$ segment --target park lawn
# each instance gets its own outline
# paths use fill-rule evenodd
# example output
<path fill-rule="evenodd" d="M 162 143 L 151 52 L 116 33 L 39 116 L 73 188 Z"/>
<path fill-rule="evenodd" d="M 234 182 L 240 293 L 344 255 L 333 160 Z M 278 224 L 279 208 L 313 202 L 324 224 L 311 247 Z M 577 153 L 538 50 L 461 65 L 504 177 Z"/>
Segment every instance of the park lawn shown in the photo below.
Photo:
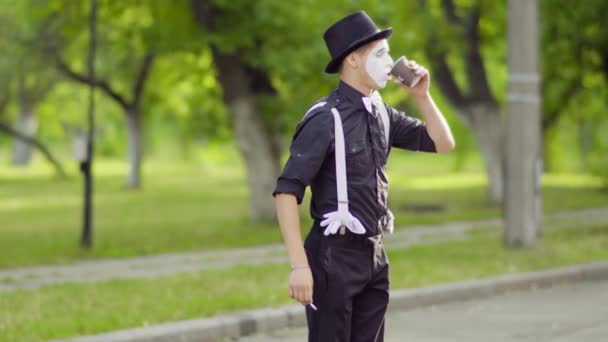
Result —
<path fill-rule="evenodd" d="M 163 322 L 205 317 L 228 312 L 267 306 L 278 306 L 291 303 L 286 294 L 288 264 L 258 266 L 241 266 L 223 270 L 208 270 L 195 273 L 166 276 L 154 279 L 115 280 L 91 284 L 67 284 L 50 286 L 35 290 L 2 293 L 0 297 L 0 341 L 34 341 L 110 331 L 156 324 Z M 433 284 L 523 272 L 567 265 L 608 260 L 608 225 L 548 230 L 543 242 L 531 250 L 513 251 L 502 248 L 502 236 L 496 231 L 478 231 L 471 233 L 467 239 L 428 245 L 422 245 L 389 252 L 392 288 L 414 288 Z"/>
<path fill-rule="evenodd" d="M 248 197 L 244 172 L 238 155 L 233 149 L 218 147 L 202 160 L 188 163 L 158 160 L 145 161 L 142 190 L 136 191 L 124 189 L 123 182 L 126 166 L 123 161 L 101 160 L 95 164 L 95 177 L 94 248 L 86 253 L 78 248 L 81 223 L 82 182 L 75 165 L 69 165 L 70 180 L 57 180 L 46 165 L 39 163 L 25 170 L 8 167 L 0 167 L 0 268 L 40 264 L 65 263 L 83 259 L 131 256 L 173 252 L 249 246 L 279 242 L 280 234 L 275 222 L 251 223 L 248 218 Z M 433 224 L 459 220 L 475 220 L 499 216 L 502 212 L 499 207 L 487 204 L 485 193 L 485 182 L 478 158 L 469 158 L 460 172 L 450 171 L 457 156 L 414 153 L 393 152 L 389 166 L 391 181 L 390 202 L 397 219 L 397 227 L 404 228 L 418 224 Z M 591 207 L 608 206 L 608 192 L 600 190 L 600 181 L 586 174 L 551 175 L 544 176 L 545 213 Z M 304 232 L 310 225 L 307 203 L 302 206 Z M 420 206 L 437 210 L 413 210 L 413 206 Z"/>

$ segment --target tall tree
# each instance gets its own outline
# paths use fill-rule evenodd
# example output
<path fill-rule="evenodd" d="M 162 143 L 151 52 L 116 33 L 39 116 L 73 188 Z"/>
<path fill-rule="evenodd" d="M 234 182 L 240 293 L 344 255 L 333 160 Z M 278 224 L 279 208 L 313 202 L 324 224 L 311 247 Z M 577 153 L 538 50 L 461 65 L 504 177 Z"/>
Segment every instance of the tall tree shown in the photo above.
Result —
<path fill-rule="evenodd" d="M 18 114 L 13 129 L 17 133 L 13 141 L 13 156 L 12 160 L 14 165 L 25 166 L 30 163 L 32 156 L 32 146 L 29 142 L 35 139 L 38 126 L 36 114 L 36 108 L 46 97 L 57 82 L 57 78 L 52 67 L 48 65 L 44 51 L 44 47 L 49 42 L 55 18 L 51 17 L 32 19 L 27 12 L 29 8 L 26 3 L 16 3 L 0 10 L 0 29 L 2 33 L 0 48 L 5 59 L 1 65 L 3 75 L 12 86 L 18 108 Z"/>
<path fill-rule="evenodd" d="M 448 34 L 440 31 L 442 25 L 437 25 L 435 31 L 432 27 L 424 47 L 429 60 L 433 75 L 443 94 L 453 107 L 455 112 L 471 129 L 476 139 L 483 158 L 488 180 L 488 192 L 490 200 L 496 203 L 501 203 L 503 196 L 503 130 L 501 108 L 496 96 L 492 90 L 487 70 L 487 64 L 482 54 L 482 48 L 485 42 L 480 27 L 480 21 L 483 15 L 497 10 L 489 6 L 483 6 L 481 0 L 472 1 L 470 6 L 459 6 L 451 0 L 442 0 L 440 8 L 442 16 L 434 20 L 446 21 L 448 29 L 453 31 Z M 454 69 L 455 64 L 462 65 L 464 82 L 458 82 Z M 431 6 L 424 1 L 420 10 L 429 13 L 433 13 Z M 448 37 L 458 39 L 462 46 L 445 41 Z M 454 59 L 459 57 L 460 61 L 449 63 Z M 493 7 L 501 7 L 501 4 L 492 4 Z"/>
<path fill-rule="evenodd" d="M 17 101 L 19 109 L 16 123 L 14 129 L 23 136 L 31 139 L 36 136 L 38 125 L 38 121 L 36 117 L 35 110 L 37 105 L 44 100 L 47 95 L 52 89 L 56 82 L 53 75 L 46 79 L 41 75 L 45 71 L 33 69 L 33 71 L 24 63 L 17 66 L 16 85 Z M 15 138 L 13 144 L 13 156 L 12 160 L 14 165 L 23 166 L 29 165 L 32 155 L 31 144 L 27 141 L 19 138 Z"/>
<path fill-rule="evenodd" d="M 506 57 L 505 2 L 440 0 L 436 1 L 421 0 L 416 2 L 402 2 L 393 4 L 395 14 L 391 20 L 407 24 L 398 24 L 402 30 L 412 32 L 401 36 L 411 41 L 410 48 L 423 47 L 434 79 L 460 119 L 470 128 L 476 139 L 483 158 L 487 176 L 489 198 L 496 203 L 501 202 L 503 197 L 504 133 L 502 106 L 505 100 L 504 84 L 506 75 L 504 61 Z M 602 72 L 601 51 L 603 32 L 599 23 L 606 21 L 606 2 L 601 0 L 588 1 L 584 6 L 578 6 L 575 2 L 544 0 L 541 5 L 543 32 L 542 48 L 543 108 L 542 128 L 544 133 L 551 128 L 583 87 L 583 82 L 591 73 Z"/>
<path fill-rule="evenodd" d="M 144 87 L 150 74 L 155 56 L 153 52 L 149 51 L 143 57 L 140 63 L 136 77 L 132 84 L 132 88 L 128 95 L 122 94 L 116 89 L 111 86 L 109 81 L 102 78 L 92 79 L 82 72 L 78 72 L 73 69 L 61 58 L 57 58 L 57 66 L 60 71 L 72 80 L 97 87 L 107 96 L 117 103 L 123 110 L 127 124 L 129 169 L 126 185 L 132 188 L 138 188 L 141 183 L 141 168 L 143 153 L 142 130 L 142 118 L 141 107 Z"/>
<path fill-rule="evenodd" d="M 0 62 L 0 79 L 2 83 L 0 98 L 0 131 L 13 137 L 13 155 L 12 160 L 14 165 L 23 166 L 28 165 L 32 157 L 32 148 L 38 149 L 43 155 L 55 168 L 59 175 L 66 176 L 63 168 L 57 158 L 52 154 L 47 146 L 36 137 L 37 127 L 36 107 L 42 102 L 57 83 L 57 78 L 52 67 L 48 65 L 44 51 L 44 47 L 51 39 L 49 32 L 53 30 L 54 18 L 50 17 L 33 19 L 28 15 L 29 3 L 21 2 L 13 2 L 0 9 L 0 54 L 4 57 Z M 11 99 L 11 92 L 16 103 L 17 112 L 15 125 L 11 124 L 5 111 Z"/>
<path fill-rule="evenodd" d="M 231 115 L 234 135 L 247 168 L 251 217 L 255 220 L 269 219 L 274 217 L 274 207 L 270 196 L 276 181 L 280 167 L 282 127 L 277 103 L 281 102 L 281 92 L 291 87 L 283 83 L 303 81 L 293 69 L 297 68 L 303 73 L 297 63 L 310 63 L 311 59 L 306 58 L 289 60 L 295 53 L 294 47 L 304 48 L 314 36 L 317 48 L 322 43 L 320 34 L 311 36 L 315 32 L 305 31 L 315 21 L 314 16 L 306 16 L 314 11 L 314 6 L 303 4 L 273 2 L 231 1 L 201 1 L 191 0 L 191 6 L 193 15 L 209 37 L 209 41 L 219 82 L 223 91 L 223 100 Z M 280 74 L 292 72 L 293 80 L 283 80 L 282 85 L 278 85 Z M 306 108 L 289 109 L 302 114 Z M 315 98 L 307 98 L 308 103 L 312 102 Z M 300 85 L 300 91 L 305 88 Z"/>
<path fill-rule="evenodd" d="M 144 151 L 143 128 L 145 116 L 143 112 L 147 84 L 153 71 L 155 60 L 164 55 L 186 49 L 191 51 L 201 46 L 191 37 L 194 30 L 194 22 L 184 7 L 163 1 L 129 2 L 117 2 L 107 0 L 99 2 L 99 75 L 95 80 L 91 79 L 79 68 L 75 66 L 76 55 L 81 59 L 84 50 L 81 43 L 81 34 L 76 33 L 87 23 L 72 18 L 83 11 L 82 4 L 64 1 L 64 6 L 71 8 L 70 17 L 65 20 L 64 39 L 68 41 L 68 47 L 55 51 L 57 69 L 70 79 L 85 85 L 93 85 L 122 109 L 125 118 L 128 136 L 127 151 L 129 162 L 129 168 L 126 185 L 132 188 L 138 188 L 141 183 L 141 170 Z"/>

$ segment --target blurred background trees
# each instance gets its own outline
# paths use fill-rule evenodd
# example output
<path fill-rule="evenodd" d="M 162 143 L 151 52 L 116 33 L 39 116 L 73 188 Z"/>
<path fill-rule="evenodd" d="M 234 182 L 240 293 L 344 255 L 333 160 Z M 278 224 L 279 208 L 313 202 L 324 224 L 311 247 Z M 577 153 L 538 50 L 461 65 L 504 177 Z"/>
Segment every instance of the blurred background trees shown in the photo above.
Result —
<path fill-rule="evenodd" d="M 146 157 L 191 160 L 209 142 L 235 142 L 246 170 L 251 219 L 260 220 L 272 219 L 274 212 L 270 195 L 295 124 L 311 103 L 335 87 L 337 79 L 322 72 L 328 56 L 321 36 L 326 26 L 350 11 L 364 9 L 382 26 L 393 26 L 394 34 L 390 41 L 393 58 L 403 54 L 430 67 L 434 94 L 447 115 L 459 142 L 455 170 L 463 166 L 463 160 L 480 155 L 487 179 L 487 203 L 497 205 L 503 200 L 502 177 L 506 67 L 506 4 L 502 1 L 463 0 L 379 1 L 314 0 L 306 1 L 177 0 L 99 1 L 99 79 L 91 80 L 85 76 L 87 1 L 49 0 L 4 0 L 0 12 L 0 132 L 1 162 L 28 167 L 34 148 L 58 166 L 71 162 L 71 140 L 83 130 L 86 110 L 85 87 L 93 82 L 98 89 L 100 130 L 96 133 L 97 152 L 104 158 L 125 160 L 125 184 L 133 189 L 145 185 L 142 174 Z M 608 4 L 603 0 L 574 1 L 542 0 L 541 4 L 543 121 L 545 165 L 550 171 L 591 172 L 608 181 L 608 141 L 604 133 L 607 127 L 608 33 L 602 26 L 607 20 Z M 404 93 L 390 86 L 384 92 L 385 100 L 413 115 L 417 115 Z"/>
<path fill-rule="evenodd" d="M 391 259 L 396 289 L 606 260 L 608 211 L 608 29 L 608 0 L 540 0 L 543 176 L 534 184 L 511 169 L 506 174 L 521 185 L 505 187 L 505 165 L 523 171 L 525 156 L 540 153 L 536 146 L 512 144 L 507 165 L 505 147 L 521 129 L 506 130 L 508 57 L 518 53 L 507 48 L 507 4 L 530 5 L 529 0 L 172 0 L 98 0 L 96 79 L 88 77 L 89 17 L 92 0 L 0 0 L 0 272 L 0 288 L 24 289 L 1 295 L 0 340 L 47 340 L 210 315 L 233 310 L 286 303 L 281 283 L 286 271 L 277 247 L 281 240 L 274 214 L 271 192 L 283 162 L 296 124 L 312 103 L 336 87 L 337 76 L 322 73 L 329 58 L 322 36 L 327 26 L 354 10 L 365 9 L 381 27 L 392 26 L 391 53 L 394 58 L 404 55 L 431 69 L 431 92 L 454 132 L 458 148 L 446 155 L 393 151 L 388 166 L 391 186 L 390 205 L 396 219 L 396 236 L 392 236 Z M 95 86 L 94 244 L 84 249 L 76 242 L 83 213 L 82 188 L 73 146 L 86 135 L 90 85 Z M 148 256 L 158 270 L 180 273 L 159 278 L 122 280 L 104 265 L 97 273 L 95 258 L 141 278 L 141 256 Z M 405 91 L 390 84 L 381 92 L 385 101 L 412 116 L 420 116 Z M 535 230 L 533 249 L 512 251 L 503 247 L 522 247 L 525 241 L 508 233 L 533 232 L 530 225 L 511 219 L 533 217 L 535 226 L 542 216 L 542 230 Z M 80 263 L 82 280 L 71 273 L 49 271 L 44 265 Z M 308 211 L 309 192 L 301 205 L 303 234 L 313 225 Z M 542 205 L 535 213 L 520 214 L 531 207 L 529 189 Z M 74 280 L 99 281 L 95 284 L 76 284 Z M 33 289 L 48 282 L 69 282 Z M 526 196 L 514 197 L 515 187 Z"/>

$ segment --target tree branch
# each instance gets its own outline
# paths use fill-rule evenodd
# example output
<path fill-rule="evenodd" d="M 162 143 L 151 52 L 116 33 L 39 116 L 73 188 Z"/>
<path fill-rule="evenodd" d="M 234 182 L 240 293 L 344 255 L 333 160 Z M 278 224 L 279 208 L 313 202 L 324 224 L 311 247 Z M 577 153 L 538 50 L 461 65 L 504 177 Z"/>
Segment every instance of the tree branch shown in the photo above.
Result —
<path fill-rule="evenodd" d="M 453 1 L 454 0 L 442 0 L 442 7 L 446 18 L 450 23 L 455 24 L 462 25 L 463 23 L 463 19 L 456 14 L 456 7 Z"/>
<path fill-rule="evenodd" d="M 59 175 L 64 178 L 67 176 L 62 166 L 56 158 L 52 154 L 47 147 L 35 138 L 29 137 L 14 129 L 9 124 L 4 122 L 0 122 L 0 132 L 7 134 L 23 141 L 26 143 L 35 147 L 42 152 L 48 161 L 52 163 Z"/>
<path fill-rule="evenodd" d="M 571 98 L 575 96 L 580 89 L 580 78 L 576 78 L 570 82 L 568 86 L 561 95 L 560 98 L 563 101 L 556 101 L 553 109 L 546 110 L 542 119 L 542 130 L 545 131 L 549 129 L 554 126 L 558 119 L 562 109 L 567 105 Z"/>
<path fill-rule="evenodd" d="M 146 81 L 150 74 L 153 64 L 155 57 L 154 53 L 148 52 L 144 57 L 139 71 L 138 76 L 133 88 L 133 96 L 132 107 L 138 108 L 140 104 L 144 88 Z"/>
<path fill-rule="evenodd" d="M 480 15 L 480 6 L 478 3 L 471 11 L 465 23 L 465 39 L 466 43 L 465 52 L 465 60 L 467 76 L 469 84 L 469 91 L 468 98 L 474 102 L 487 102 L 496 103 L 489 86 L 483 59 L 481 55 L 480 48 L 479 23 Z"/>
<path fill-rule="evenodd" d="M 191 0 L 191 6 L 195 19 L 199 24 L 203 28 L 208 31 L 213 32 L 216 28 L 216 24 L 214 18 L 216 18 L 218 13 L 215 8 L 211 6 L 210 1 Z"/>
<path fill-rule="evenodd" d="M 433 77 L 437 82 L 444 95 L 451 104 L 456 107 L 462 107 L 466 104 L 466 100 L 463 95 L 461 90 L 456 82 L 451 69 L 447 62 L 447 51 L 432 48 L 438 45 L 433 43 L 439 40 L 435 37 L 431 37 L 427 46 L 427 55 L 429 58 L 433 72 Z"/>
<path fill-rule="evenodd" d="M 116 101 L 125 110 L 129 108 L 130 106 L 129 102 L 121 95 L 112 88 L 106 80 L 92 80 L 87 76 L 83 74 L 77 72 L 73 70 L 58 56 L 56 59 L 56 66 L 60 72 L 69 78 L 75 81 L 89 85 L 92 85 L 99 88 L 110 97 Z"/>
<path fill-rule="evenodd" d="M 579 41 L 574 44 L 572 51 L 574 54 L 575 59 L 573 64 L 579 67 L 575 75 L 574 79 L 571 79 L 565 89 L 555 101 L 543 101 L 543 115 L 541 125 L 543 132 L 544 132 L 554 126 L 558 119 L 561 112 L 581 88 L 582 77 L 581 76 L 583 72 L 581 69 L 582 63 L 582 54 L 583 48 Z M 562 75 L 558 73 L 549 73 L 547 80 L 551 82 L 562 79 Z M 552 108 L 548 108 L 549 103 L 553 104 Z"/>

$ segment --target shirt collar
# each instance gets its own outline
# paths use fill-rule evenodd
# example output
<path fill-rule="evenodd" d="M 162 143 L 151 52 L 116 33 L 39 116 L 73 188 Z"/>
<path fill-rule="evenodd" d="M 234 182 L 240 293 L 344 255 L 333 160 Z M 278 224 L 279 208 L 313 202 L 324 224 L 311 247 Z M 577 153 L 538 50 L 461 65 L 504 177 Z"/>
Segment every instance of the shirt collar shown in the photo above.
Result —
<path fill-rule="evenodd" d="M 363 94 L 340 79 L 338 90 L 340 93 L 342 95 L 351 102 L 361 108 L 365 108 L 362 98 L 368 98 Z"/>
<path fill-rule="evenodd" d="M 340 85 L 339 83 L 338 91 L 347 99 L 358 107 L 365 110 L 370 113 L 372 112 L 371 105 L 373 99 L 374 94 L 371 96 L 365 96 L 365 95 L 349 85 L 345 81 L 340 80 Z"/>

